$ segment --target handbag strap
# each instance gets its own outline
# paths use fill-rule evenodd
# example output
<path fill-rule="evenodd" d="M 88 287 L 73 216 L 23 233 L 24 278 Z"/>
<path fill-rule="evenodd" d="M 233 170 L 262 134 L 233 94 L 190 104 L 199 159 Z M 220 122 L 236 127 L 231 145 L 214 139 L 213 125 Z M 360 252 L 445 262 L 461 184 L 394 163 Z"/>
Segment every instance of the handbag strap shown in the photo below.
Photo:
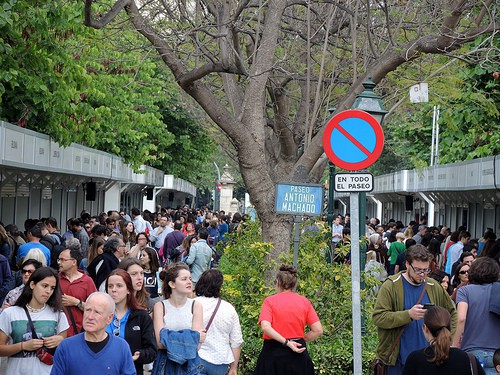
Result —
<path fill-rule="evenodd" d="M 28 320 L 32 333 L 32 339 L 38 339 L 38 335 L 37 334 L 33 323 L 29 313 L 26 307 L 27 306 L 23 306 L 23 308 L 27 316 Z"/>
<path fill-rule="evenodd" d="M 218 310 L 221 303 L 221 299 L 219 297 L 217 304 L 211 317 L 205 328 L 205 331 L 208 331 Z"/>
<path fill-rule="evenodd" d="M 69 307 L 66 307 L 66 311 L 67 311 L 71 322 L 72 328 L 73 326 L 73 331 L 75 335 L 79 333 L 77 327 L 76 323 L 71 310 L 71 307 L 67 306 Z"/>
<path fill-rule="evenodd" d="M 472 353 L 467 353 L 468 356 L 470 361 L 471 370 L 471 374 L 474 375 L 478 375 L 478 369 L 477 365 L 476 358 Z"/>
<path fill-rule="evenodd" d="M 402 327 L 396 339 L 392 345 L 390 350 L 389 353 L 388 358 L 390 358 L 394 351 L 408 325 L 406 325 Z M 416 303 L 417 304 L 419 304 L 422 300 L 425 294 L 426 290 L 427 284 L 426 280 L 424 280 L 424 286 L 420 295 Z"/>

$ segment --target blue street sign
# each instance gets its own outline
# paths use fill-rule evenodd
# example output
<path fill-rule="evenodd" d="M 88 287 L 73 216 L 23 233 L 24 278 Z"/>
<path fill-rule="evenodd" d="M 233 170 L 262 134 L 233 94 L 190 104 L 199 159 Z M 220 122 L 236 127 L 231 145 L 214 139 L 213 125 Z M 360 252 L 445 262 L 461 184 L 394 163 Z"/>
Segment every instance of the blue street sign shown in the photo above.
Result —
<path fill-rule="evenodd" d="M 320 185 L 302 185 L 294 184 L 280 183 L 276 185 L 276 190 L 275 211 L 280 214 L 301 215 L 316 216 L 321 215 L 323 204 L 323 187 Z"/>

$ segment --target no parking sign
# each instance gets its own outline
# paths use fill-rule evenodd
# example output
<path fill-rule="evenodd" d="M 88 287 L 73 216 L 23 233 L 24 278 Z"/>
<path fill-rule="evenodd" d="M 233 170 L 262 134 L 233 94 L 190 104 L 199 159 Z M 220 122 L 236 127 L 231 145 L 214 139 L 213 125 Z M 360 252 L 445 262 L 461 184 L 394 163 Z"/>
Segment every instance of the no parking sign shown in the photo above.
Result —
<path fill-rule="evenodd" d="M 323 136 L 323 144 L 324 150 L 327 156 L 337 167 L 351 171 L 362 170 L 373 164 L 380 156 L 382 152 L 384 144 L 384 134 L 381 126 L 375 118 L 368 113 L 360 110 L 346 110 L 332 117 L 326 126 Z"/>

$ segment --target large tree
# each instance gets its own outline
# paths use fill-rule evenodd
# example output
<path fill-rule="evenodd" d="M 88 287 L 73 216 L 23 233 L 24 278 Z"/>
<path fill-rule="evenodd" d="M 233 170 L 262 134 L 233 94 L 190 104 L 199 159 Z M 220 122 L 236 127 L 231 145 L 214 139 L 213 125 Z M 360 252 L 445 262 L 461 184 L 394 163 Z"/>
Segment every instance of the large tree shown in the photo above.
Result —
<path fill-rule="evenodd" d="M 325 160 L 321 141 L 329 104 L 334 102 L 337 112 L 350 108 L 356 96 L 362 89 L 361 83 L 370 75 L 377 84 L 394 70 L 427 54 L 453 55 L 459 48 L 483 35 L 493 37 L 500 27 L 497 2 L 493 0 L 472 1 L 458 0 L 388 0 L 298 1 L 290 0 L 168 0 L 113 0 L 111 4 L 85 0 L 85 24 L 94 28 L 116 27 L 127 18 L 136 31 L 145 37 L 171 71 L 180 87 L 194 98 L 233 143 L 237 151 L 240 169 L 247 189 L 261 219 L 264 239 L 274 242 L 272 258 L 289 249 L 291 227 L 287 217 L 274 214 L 275 186 L 277 182 L 313 182 L 322 174 Z"/>
<path fill-rule="evenodd" d="M 206 117 L 192 99 L 179 90 L 171 73 L 159 58 L 151 59 L 141 50 L 137 50 L 135 40 L 145 40 L 133 30 L 125 30 L 113 39 L 109 34 L 114 30 L 94 30 L 83 25 L 84 14 L 82 4 L 41 0 L 34 3 L 28 0 L 9 0 L 0 5 L 0 119 L 49 135 L 64 147 L 75 142 L 119 155 L 135 169 L 145 164 L 161 168 L 166 172 L 197 182 L 199 186 L 210 186 L 206 174 L 199 172 L 199 167 L 211 168 L 213 150 L 206 141 L 206 133 L 197 120 Z"/>

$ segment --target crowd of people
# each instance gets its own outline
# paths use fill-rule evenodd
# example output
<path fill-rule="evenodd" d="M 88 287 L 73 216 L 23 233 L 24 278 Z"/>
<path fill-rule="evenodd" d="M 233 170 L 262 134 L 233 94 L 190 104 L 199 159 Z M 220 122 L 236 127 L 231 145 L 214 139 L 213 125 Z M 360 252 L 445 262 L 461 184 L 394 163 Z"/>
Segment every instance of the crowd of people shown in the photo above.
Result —
<path fill-rule="evenodd" d="M 16 225 L 0 223 L 0 357 L 7 357 L 6 374 L 142 374 L 147 371 L 157 374 L 236 374 L 243 339 L 238 316 L 233 306 L 219 297 L 223 281 L 222 273 L 215 266 L 220 255 L 214 246 L 229 239 L 227 233 L 239 230 L 243 217 L 237 212 L 231 218 L 221 212 L 216 215 L 206 210 L 192 210 L 185 207 L 175 210 L 158 208 L 158 213 L 141 212 L 133 207 L 128 214 L 124 211 L 112 211 L 93 216 L 84 211 L 79 217 L 67 221 L 67 231 L 62 233 L 53 217 L 26 220 L 24 231 L 20 231 Z"/>
<path fill-rule="evenodd" d="M 225 374 L 236 375 L 243 339 L 237 312 L 229 302 L 221 300 L 223 274 L 215 267 L 220 256 L 217 244 L 228 241 L 228 234 L 244 227 L 243 217 L 237 213 L 232 216 L 184 207 L 176 210 L 158 209 L 158 213 L 141 212 L 135 208 L 129 211 L 112 211 L 95 216 L 83 211 L 80 217 L 67 220 L 67 232 L 61 233 L 54 217 L 26 221 L 24 231 L 11 224 L 4 226 L 0 222 L 0 356 L 7 357 L 7 374 L 80 374 L 89 373 L 134 374 Z M 493 374 L 500 370 L 500 292 L 499 273 L 500 242 L 491 229 L 475 241 L 463 226 L 452 232 L 446 227 L 427 227 L 425 220 L 407 225 L 393 221 L 384 226 L 376 219 L 367 220 L 366 235 L 368 242 L 366 272 L 379 278 L 372 322 L 378 327 L 377 368 L 388 374 Z M 259 317 L 264 340 L 254 373 L 258 375 L 296 374 L 314 374 L 314 366 L 308 353 L 307 343 L 323 334 L 322 324 L 310 300 L 296 293 L 297 268 L 283 264 L 277 272 L 276 293 L 265 299 Z M 332 252 L 349 241 L 349 217 L 336 217 L 332 229 Z M 328 262 L 340 261 L 331 255 Z"/>

